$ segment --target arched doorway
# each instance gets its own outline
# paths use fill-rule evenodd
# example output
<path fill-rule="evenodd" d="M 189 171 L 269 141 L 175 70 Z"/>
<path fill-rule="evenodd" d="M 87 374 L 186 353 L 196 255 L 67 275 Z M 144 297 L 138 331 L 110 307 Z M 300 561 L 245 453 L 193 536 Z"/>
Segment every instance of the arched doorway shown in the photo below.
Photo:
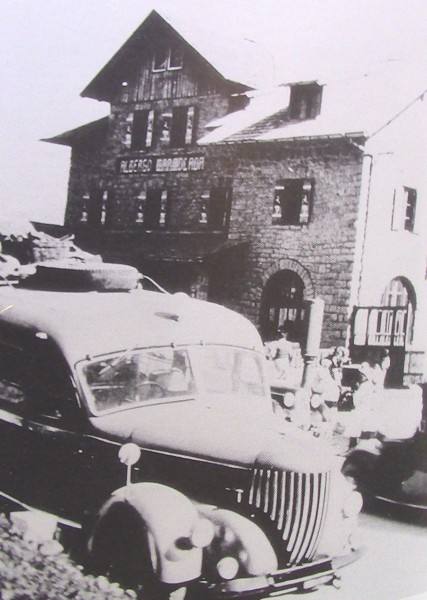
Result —
<path fill-rule="evenodd" d="M 381 300 L 381 304 L 384 306 L 395 307 L 402 307 L 406 308 L 406 326 L 404 330 L 406 344 L 411 343 L 413 338 L 414 314 L 416 307 L 416 295 L 412 284 L 406 278 L 398 277 L 391 280 L 384 291 Z"/>
<path fill-rule="evenodd" d="M 304 290 L 305 286 L 303 280 L 295 271 L 284 269 L 273 274 L 265 285 L 262 295 L 260 310 L 260 328 L 261 334 L 264 340 L 276 339 L 279 327 L 283 327 L 288 333 L 289 340 L 302 343 L 304 335 Z"/>
<path fill-rule="evenodd" d="M 390 366 L 388 370 L 385 383 L 389 386 L 397 386 L 402 384 L 405 372 L 406 347 L 412 342 L 416 297 L 413 286 L 406 278 L 396 277 L 389 282 L 383 292 L 380 306 L 357 307 L 354 314 L 352 332 L 352 358 L 358 362 L 368 359 L 370 363 L 380 362 L 386 351 L 390 358 Z"/>

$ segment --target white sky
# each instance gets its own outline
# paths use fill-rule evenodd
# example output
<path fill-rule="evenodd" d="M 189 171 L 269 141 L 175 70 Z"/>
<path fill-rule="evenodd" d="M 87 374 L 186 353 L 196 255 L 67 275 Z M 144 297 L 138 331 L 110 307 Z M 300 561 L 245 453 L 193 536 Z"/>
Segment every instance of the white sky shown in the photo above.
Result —
<path fill-rule="evenodd" d="M 283 80 L 293 78 L 299 72 L 318 68 L 351 69 L 360 64 L 392 58 L 414 57 L 427 64 L 427 44 L 425 30 L 427 19 L 427 0 L 90 0 L 2 0 L 0 34 L 3 46 L 0 56 L 0 74 L 2 85 L 0 101 L 2 129 L 0 184 L 0 213 L 21 212 L 33 219 L 62 223 L 67 191 L 70 151 L 65 147 L 43 143 L 37 140 L 58 134 L 108 113 L 108 105 L 79 97 L 80 93 L 153 8 L 166 15 L 186 16 L 194 24 L 267 41 L 278 58 L 277 64 L 283 61 L 288 72 L 283 74 Z"/>

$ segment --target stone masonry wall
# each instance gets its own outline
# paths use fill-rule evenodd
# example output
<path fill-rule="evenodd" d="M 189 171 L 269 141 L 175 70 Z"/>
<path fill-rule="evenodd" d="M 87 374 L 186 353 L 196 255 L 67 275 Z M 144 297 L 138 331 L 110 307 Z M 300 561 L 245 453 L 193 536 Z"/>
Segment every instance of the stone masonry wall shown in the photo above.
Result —
<path fill-rule="evenodd" d="M 233 206 L 230 225 L 230 238 L 246 238 L 251 240 L 249 255 L 244 269 L 234 276 L 232 297 L 238 299 L 228 305 L 244 314 L 257 324 L 262 290 L 270 276 L 282 269 L 295 270 L 304 280 L 306 296 L 317 295 L 325 300 L 325 312 L 322 345 L 327 346 L 345 343 L 351 308 L 349 302 L 362 165 L 358 152 L 346 141 L 319 142 L 315 144 L 307 142 L 288 144 L 250 144 L 213 150 L 211 161 L 227 175 L 226 164 L 233 166 Z M 272 225 L 271 220 L 275 185 L 278 180 L 288 178 L 312 178 L 314 182 L 314 193 L 309 224 L 296 226 Z"/>

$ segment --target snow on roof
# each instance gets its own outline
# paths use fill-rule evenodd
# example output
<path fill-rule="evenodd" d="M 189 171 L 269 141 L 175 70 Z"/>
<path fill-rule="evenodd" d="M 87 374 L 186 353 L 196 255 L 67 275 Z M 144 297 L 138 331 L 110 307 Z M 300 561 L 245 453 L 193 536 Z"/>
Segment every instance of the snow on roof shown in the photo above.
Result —
<path fill-rule="evenodd" d="M 206 144 L 224 142 L 285 140 L 312 137 L 355 135 L 370 137 L 417 99 L 427 90 L 427 70 L 421 65 L 413 63 L 397 61 L 376 66 L 363 73 L 342 73 L 329 78 L 323 85 L 321 112 L 316 118 L 300 121 L 290 120 L 288 114 L 289 92 L 292 81 L 282 85 L 288 92 L 280 107 L 280 94 L 273 91 L 264 96 L 260 93 L 252 98 L 251 102 L 244 110 L 233 113 L 221 120 L 216 128 L 199 140 L 199 144 Z"/>
<path fill-rule="evenodd" d="M 198 144 L 209 144 L 221 141 L 250 127 L 283 109 L 289 103 L 289 88 L 282 86 L 263 92 L 258 92 L 250 95 L 250 103 L 246 109 L 237 111 L 213 121 L 206 125 L 208 129 L 214 128 L 209 133 L 199 140 Z"/>

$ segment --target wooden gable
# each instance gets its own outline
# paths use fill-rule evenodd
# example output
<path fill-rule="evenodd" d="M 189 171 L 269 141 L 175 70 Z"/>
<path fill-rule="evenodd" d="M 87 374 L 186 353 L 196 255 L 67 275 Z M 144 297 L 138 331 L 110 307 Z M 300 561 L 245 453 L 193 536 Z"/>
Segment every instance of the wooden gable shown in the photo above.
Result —
<path fill-rule="evenodd" d="M 202 96 L 217 93 L 236 93 L 249 89 L 246 85 L 227 80 L 170 25 L 154 10 L 117 53 L 84 90 L 82 96 L 110 102 L 140 102 L 163 99 Z M 165 57 L 166 62 L 162 63 L 162 53 Z"/>

